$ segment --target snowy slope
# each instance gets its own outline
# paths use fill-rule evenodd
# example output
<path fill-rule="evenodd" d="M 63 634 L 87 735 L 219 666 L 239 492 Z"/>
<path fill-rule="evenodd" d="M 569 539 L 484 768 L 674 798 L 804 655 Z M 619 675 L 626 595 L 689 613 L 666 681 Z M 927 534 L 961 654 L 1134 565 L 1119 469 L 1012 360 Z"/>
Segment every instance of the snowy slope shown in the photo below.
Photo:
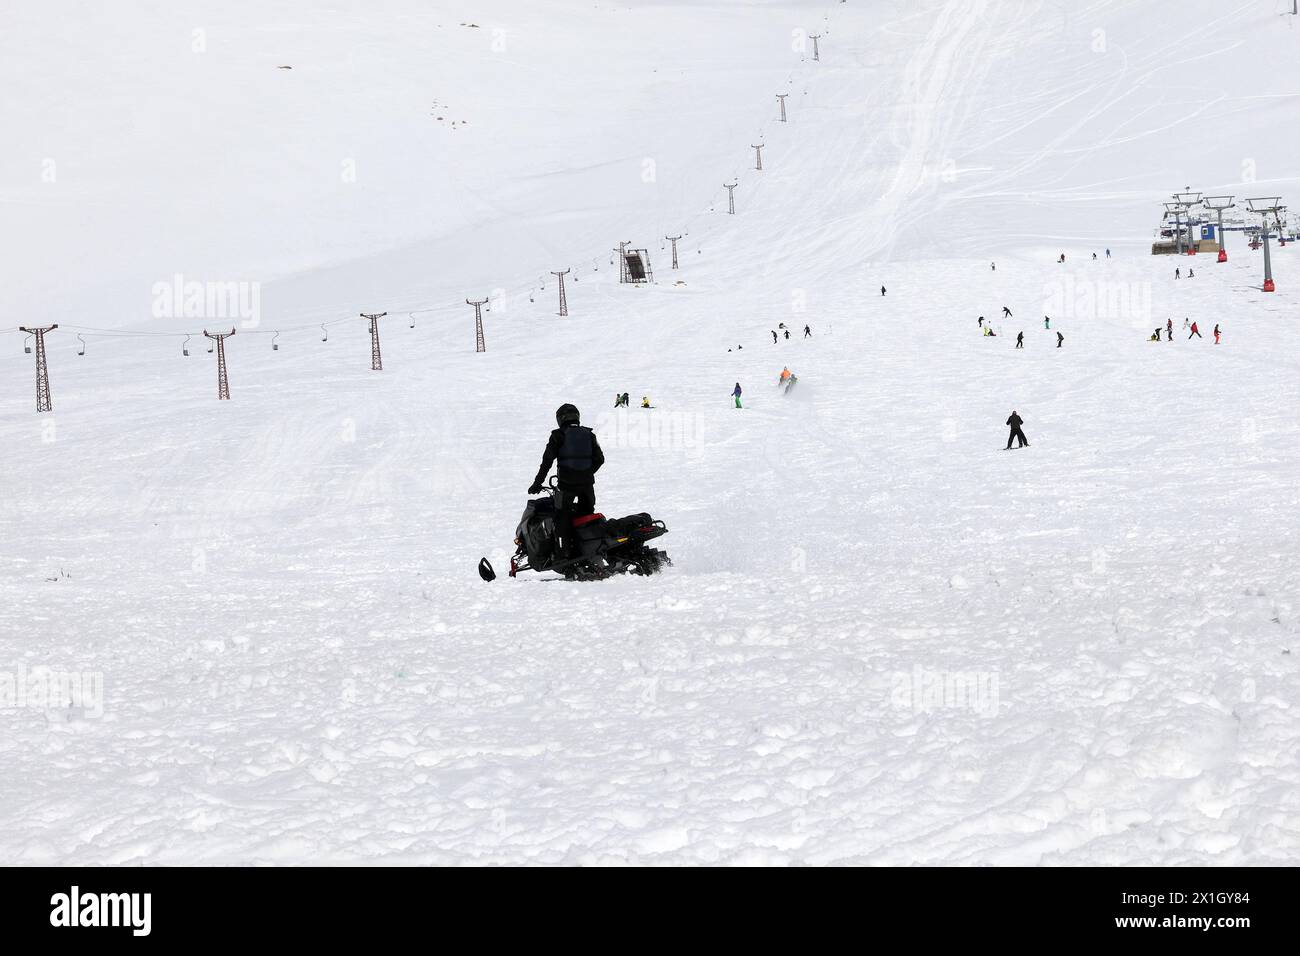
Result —
<path fill-rule="evenodd" d="M 1275 249 L 1276 295 L 1257 292 L 1261 261 L 1238 240 L 1228 264 L 1146 256 L 1155 204 L 1178 187 L 1285 196 L 1296 186 L 1291 116 L 1300 81 L 1256 66 L 1294 59 L 1296 36 L 1273 3 L 1181 5 L 1177 30 L 1150 4 L 949 3 L 532 5 L 279 5 L 161 6 L 149 16 L 61 29 L 48 12 L 6 13 L 4 122 L 23 133 L 3 163 L 8 313 L 65 325 L 49 337 L 55 412 L 38 417 L 20 334 L 0 339 L 0 429 L 5 443 L 0 672 L 86 671 L 103 676 L 103 709 L 4 708 L 0 849 L 21 862 L 1263 863 L 1293 861 L 1300 846 L 1296 500 L 1296 249 Z M 555 405 L 575 401 L 606 447 L 599 507 L 664 517 L 675 566 L 661 577 L 575 586 L 533 578 L 482 584 L 472 570 L 483 553 L 502 566 Z M 233 401 L 216 402 L 214 356 L 176 336 L 204 322 L 150 317 L 151 286 L 179 272 L 204 281 L 260 281 L 262 314 L 228 342 Z M 608 248 L 623 240 L 650 247 L 659 284 L 632 290 L 612 282 Z M 485 354 L 475 355 L 466 298 L 496 290 Z M 372 372 L 362 311 L 384 310 L 384 372 Z M 571 317 L 558 320 L 546 270 L 568 268 Z M 1010 409 L 1024 416 L 1031 448 L 1002 452 Z M 792 48 L 792 31 L 823 32 L 820 62 Z M 672 274 L 660 237 L 682 230 L 682 269 Z M 626 390 L 658 407 L 614 414 L 611 394 Z M 784 363 L 801 376 L 789 400 L 771 385 Z M 89 339 L 83 358 L 72 325 L 129 330 Z M 39 181 L 42 159 L 62 156 L 55 183 Z M 787 90 L 791 122 L 777 124 L 774 93 Z M 1175 342 L 1145 340 L 1172 316 Z M 1187 342 L 1182 317 L 1197 319 L 1206 339 Z M 978 315 L 994 318 L 998 339 L 978 336 Z M 736 217 L 720 185 L 738 178 Z"/>

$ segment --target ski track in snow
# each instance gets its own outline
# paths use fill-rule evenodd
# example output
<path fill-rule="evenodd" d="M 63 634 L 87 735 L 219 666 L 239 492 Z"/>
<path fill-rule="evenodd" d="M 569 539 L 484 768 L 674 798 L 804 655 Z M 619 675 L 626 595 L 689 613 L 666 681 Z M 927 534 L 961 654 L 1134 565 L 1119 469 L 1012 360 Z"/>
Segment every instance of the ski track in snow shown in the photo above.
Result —
<path fill-rule="evenodd" d="M 233 402 L 214 402 L 212 356 L 177 357 L 174 340 L 96 340 L 83 360 L 52 333 L 53 416 L 29 412 L 30 356 L 0 353 L 0 432 L 10 452 L 4 485 L 0 670 L 57 668 L 103 674 L 103 714 L 35 707 L 0 709 L 0 856 L 13 863 L 206 863 L 1253 864 L 1294 862 L 1300 846 L 1297 474 L 1296 250 L 1276 250 L 1279 293 L 1258 294 L 1259 255 L 1242 248 L 1181 282 L 1139 242 L 1110 241 L 1115 260 L 1087 261 L 1092 244 L 1007 251 L 936 250 L 917 245 L 926 216 L 957 215 L 1006 176 L 1046 176 L 1053 156 L 1024 113 L 994 110 L 1012 50 L 1033 48 L 1036 5 L 954 1 L 885 16 L 843 7 L 785 130 L 768 125 L 764 173 L 742 176 L 740 216 L 707 216 L 683 245 L 683 270 L 644 290 L 609 285 L 607 270 L 570 287 L 570 322 L 515 304 L 489 316 L 487 354 L 474 355 L 467 322 L 384 320 L 385 371 L 369 372 L 365 324 L 280 341 L 239 334 L 229 343 Z M 607 450 L 597 504 L 611 515 L 647 510 L 667 521 L 673 568 L 657 577 L 574 586 L 536 576 L 481 584 L 473 566 L 486 553 L 500 571 L 557 403 L 576 402 Z M 1049 80 L 1081 101 L 1049 149 L 1068 150 L 1138 67 L 1110 62 Z M 1122 289 L 1151 304 L 1137 315 L 1084 316 L 1071 291 Z M 1118 170 L 1082 168 L 1129 142 L 1122 116 L 1105 116 L 1116 137 L 1068 160 L 1072 174 L 1108 182 Z M 950 157 L 979 166 L 992 143 L 1009 147 L 1003 164 L 951 183 L 936 173 Z M 1151 328 L 1189 314 L 1206 340 L 1146 343 Z M 1003 452 L 1010 409 L 1022 413 L 1031 447 Z M 615 390 L 651 395 L 655 411 L 609 409 Z M 801 378 L 788 400 L 773 385 L 783 363 Z M 773 346 L 767 331 L 781 320 L 796 336 Z M 978 336 L 978 314 L 992 317 L 997 339 Z M 531 223 L 544 234 L 555 210 L 540 207 Z M 733 381 L 745 386 L 744 410 L 729 407 Z M 509 64 L 537 76 L 526 47 Z"/>

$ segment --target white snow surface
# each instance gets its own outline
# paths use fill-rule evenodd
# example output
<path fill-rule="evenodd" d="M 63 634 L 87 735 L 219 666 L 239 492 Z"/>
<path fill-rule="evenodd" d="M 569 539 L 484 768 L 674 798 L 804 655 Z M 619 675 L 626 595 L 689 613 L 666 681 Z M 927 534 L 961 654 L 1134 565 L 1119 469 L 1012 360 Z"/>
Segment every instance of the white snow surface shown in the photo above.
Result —
<path fill-rule="evenodd" d="M 1176 189 L 1296 198 L 1300 38 L 1283 2 L 950 0 L 831 3 L 225 2 L 106 7 L 88 2 L 12 5 L 0 33 L 5 325 L 47 324 L 54 412 L 37 415 L 23 334 L 0 334 L 0 766 L 0 861 L 33 864 L 346 863 L 1293 864 L 1300 855 L 1300 545 L 1295 528 L 1300 467 L 1300 249 L 1274 248 L 1277 293 L 1259 292 L 1262 260 L 1234 233 L 1228 263 L 1148 255 L 1158 204 Z M 481 554 L 501 571 L 557 404 L 576 402 L 606 448 L 597 507 L 612 516 L 647 510 L 667 522 L 673 567 L 658 576 L 573 585 L 535 575 L 479 581 Z M 154 284 L 174 277 L 261 284 L 257 320 L 153 316 Z M 74 671 L 102 679 L 102 707 L 19 701 L 4 688 Z M 656 285 L 618 286 L 608 251 L 624 239 L 651 250 Z M 231 402 L 215 400 L 215 357 L 183 333 L 229 325 Z M 486 354 L 475 354 L 470 299 L 491 295 Z M 382 311 L 383 372 L 372 371 L 364 312 Z M 556 317 L 552 270 L 568 268 L 570 317 Z M 1003 451 L 1011 409 L 1023 416 L 1030 447 Z M 800 376 L 787 399 L 774 386 L 783 364 Z M 675 273 L 662 237 L 686 231 Z M 1170 317 L 1175 341 L 1146 341 Z M 818 62 L 799 36 L 822 33 Z"/>

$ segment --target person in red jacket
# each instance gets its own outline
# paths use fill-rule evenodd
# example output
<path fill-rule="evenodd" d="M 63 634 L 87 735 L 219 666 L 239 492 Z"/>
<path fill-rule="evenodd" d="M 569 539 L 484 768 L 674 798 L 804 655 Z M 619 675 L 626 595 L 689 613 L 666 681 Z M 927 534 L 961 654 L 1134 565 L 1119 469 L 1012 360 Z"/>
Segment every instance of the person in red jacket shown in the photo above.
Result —
<path fill-rule="evenodd" d="M 1203 338 L 1199 332 L 1198 327 L 1196 322 L 1192 322 L 1191 328 L 1189 336 L 1189 341 L 1191 337 Z"/>
<path fill-rule="evenodd" d="M 1213 332 L 1215 345 L 1219 344 L 1220 340 L 1220 329 L 1218 324 L 1216 322 Z"/>

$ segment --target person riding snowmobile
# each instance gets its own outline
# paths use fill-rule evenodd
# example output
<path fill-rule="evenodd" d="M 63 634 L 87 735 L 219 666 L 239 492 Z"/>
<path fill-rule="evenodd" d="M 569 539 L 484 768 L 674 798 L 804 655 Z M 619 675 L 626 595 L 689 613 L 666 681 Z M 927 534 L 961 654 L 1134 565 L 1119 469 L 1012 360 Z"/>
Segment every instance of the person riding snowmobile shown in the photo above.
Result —
<path fill-rule="evenodd" d="M 556 508 L 556 528 L 564 554 L 574 553 L 572 518 L 577 514 L 593 514 L 595 503 L 594 476 L 604 463 L 605 458 L 595 435 L 590 428 L 580 425 L 580 412 L 573 404 L 565 403 L 556 410 L 557 428 L 551 432 L 536 478 L 528 490 L 530 496 L 540 493 L 552 465 L 557 464 L 557 483 L 559 491 Z"/>

